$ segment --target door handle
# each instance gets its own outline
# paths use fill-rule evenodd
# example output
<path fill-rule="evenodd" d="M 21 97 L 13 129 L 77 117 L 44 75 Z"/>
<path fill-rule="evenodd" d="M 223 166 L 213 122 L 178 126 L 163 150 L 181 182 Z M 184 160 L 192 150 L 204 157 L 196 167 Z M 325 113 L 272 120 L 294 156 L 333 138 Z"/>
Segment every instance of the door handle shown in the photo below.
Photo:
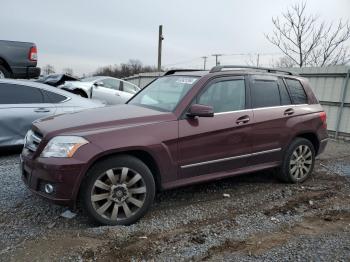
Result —
<path fill-rule="evenodd" d="M 236 124 L 239 125 L 241 125 L 249 122 L 250 120 L 249 116 L 247 115 L 240 117 L 236 120 Z"/>
<path fill-rule="evenodd" d="M 50 109 L 46 108 L 38 108 L 33 111 L 40 113 L 49 112 L 50 112 Z"/>
<path fill-rule="evenodd" d="M 119 93 L 115 93 L 116 96 L 120 96 L 120 94 Z"/>
<path fill-rule="evenodd" d="M 284 115 L 290 115 L 294 114 L 294 109 L 293 108 L 289 108 L 284 111 Z"/>

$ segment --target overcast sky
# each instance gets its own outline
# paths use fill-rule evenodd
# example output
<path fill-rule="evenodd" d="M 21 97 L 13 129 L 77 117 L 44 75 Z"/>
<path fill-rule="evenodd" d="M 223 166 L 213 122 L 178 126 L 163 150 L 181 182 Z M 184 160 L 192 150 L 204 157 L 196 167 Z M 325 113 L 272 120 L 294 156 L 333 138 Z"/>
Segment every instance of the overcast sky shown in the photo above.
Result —
<path fill-rule="evenodd" d="M 160 0 L 137 1 L 131 0 L 126 1 L 118 0 L 62 0 L 58 1 L 30 0 L 0 0 L 0 39 L 36 42 L 39 54 L 39 67 L 51 63 L 59 73 L 65 67 L 71 67 L 76 74 L 90 73 L 101 66 L 126 62 L 130 59 L 138 59 L 148 65 L 157 65 L 157 45 L 158 25 L 163 23 L 163 30 L 165 39 L 163 43 L 163 65 L 170 67 L 201 67 L 203 62 L 200 57 L 218 53 L 227 54 L 221 58 L 221 63 L 231 63 L 240 64 L 245 62 L 250 56 L 234 56 L 229 54 L 263 53 L 260 60 L 267 66 L 271 59 L 278 58 L 278 50 L 265 39 L 264 34 L 272 31 L 271 16 L 277 16 L 297 0 L 209 0 L 174 0 L 170 1 Z M 338 19 L 350 20 L 350 0 L 307 0 L 307 12 L 319 15 L 320 19 L 335 23 Z M 209 57 L 208 66 L 212 66 L 215 58 Z"/>

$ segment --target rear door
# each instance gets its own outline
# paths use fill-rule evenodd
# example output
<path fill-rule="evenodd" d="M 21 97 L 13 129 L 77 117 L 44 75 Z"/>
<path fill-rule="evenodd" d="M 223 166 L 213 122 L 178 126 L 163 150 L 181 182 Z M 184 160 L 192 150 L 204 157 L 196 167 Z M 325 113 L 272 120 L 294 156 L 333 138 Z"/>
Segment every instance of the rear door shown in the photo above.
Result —
<path fill-rule="evenodd" d="M 23 144 L 23 140 L 26 133 L 30 128 L 32 121 L 55 114 L 56 109 L 54 105 L 47 100 L 39 88 L 28 86 L 4 83 L 0 83 L 0 146 L 15 145 Z"/>
<path fill-rule="evenodd" d="M 282 156 L 281 152 L 290 137 L 291 131 L 288 125 L 288 121 L 294 116 L 295 112 L 290 97 L 283 80 L 275 76 L 257 75 L 252 75 L 249 82 L 250 84 L 251 99 L 254 116 L 254 123 L 252 131 L 253 153 L 250 162 L 252 165 L 259 164 L 277 163 L 281 160 Z"/>
<path fill-rule="evenodd" d="M 193 103 L 213 106 L 215 113 L 213 117 L 186 118 L 179 121 L 179 163 L 180 169 L 179 174 L 180 178 L 184 179 L 197 176 L 209 175 L 218 175 L 244 167 L 247 163 L 247 154 L 251 153 L 251 142 L 250 138 L 251 126 L 253 115 L 252 110 L 248 108 L 247 103 L 249 99 L 246 92 L 245 78 L 243 77 L 224 77 L 211 81 L 198 95 Z"/>

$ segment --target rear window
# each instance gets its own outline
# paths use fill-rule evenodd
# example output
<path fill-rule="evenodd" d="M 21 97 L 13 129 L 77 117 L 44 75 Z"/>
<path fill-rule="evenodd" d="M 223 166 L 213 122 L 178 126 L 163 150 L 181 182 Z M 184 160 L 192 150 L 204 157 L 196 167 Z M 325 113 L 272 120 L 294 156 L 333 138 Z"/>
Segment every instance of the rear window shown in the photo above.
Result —
<path fill-rule="evenodd" d="M 251 83 L 251 88 L 252 104 L 253 108 L 267 107 L 278 106 L 280 105 L 280 97 L 278 85 L 277 81 L 271 80 L 267 80 L 253 79 Z"/>
<path fill-rule="evenodd" d="M 293 79 L 285 79 L 287 85 L 293 102 L 295 104 L 307 104 L 307 97 L 304 89 L 300 81 Z"/>
<path fill-rule="evenodd" d="M 0 104 L 28 104 L 43 103 L 44 101 L 44 97 L 40 90 L 34 87 L 21 85 L 0 83 Z"/>

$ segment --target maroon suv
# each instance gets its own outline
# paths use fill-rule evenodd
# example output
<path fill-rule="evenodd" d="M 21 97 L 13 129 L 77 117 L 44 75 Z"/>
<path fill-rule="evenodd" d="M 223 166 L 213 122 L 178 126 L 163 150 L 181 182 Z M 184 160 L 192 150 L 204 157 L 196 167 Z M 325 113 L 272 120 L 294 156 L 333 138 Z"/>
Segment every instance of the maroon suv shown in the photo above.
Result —
<path fill-rule="evenodd" d="M 302 182 L 309 177 L 313 170 L 315 156 L 323 151 L 327 142 L 326 115 L 312 91 L 306 79 L 290 73 L 271 69 L 218 66 L 209 71 L 172 70 L 151 83 L 131 99 L 127 104 L 95 109 L 48 118 L 35 122 L 26 137 L 25 146 L 21 156 L 24 181 L 31 191 L 54 202 L 75 208 L 77 200 L 81 201 L 83 208 L 93 220 L 101 224 L 124 225 L 133 223 L 143 216 L 150 207 L 157 191 L 267 169 L 274 169 L 283 181 L 294 183 Z"/>

